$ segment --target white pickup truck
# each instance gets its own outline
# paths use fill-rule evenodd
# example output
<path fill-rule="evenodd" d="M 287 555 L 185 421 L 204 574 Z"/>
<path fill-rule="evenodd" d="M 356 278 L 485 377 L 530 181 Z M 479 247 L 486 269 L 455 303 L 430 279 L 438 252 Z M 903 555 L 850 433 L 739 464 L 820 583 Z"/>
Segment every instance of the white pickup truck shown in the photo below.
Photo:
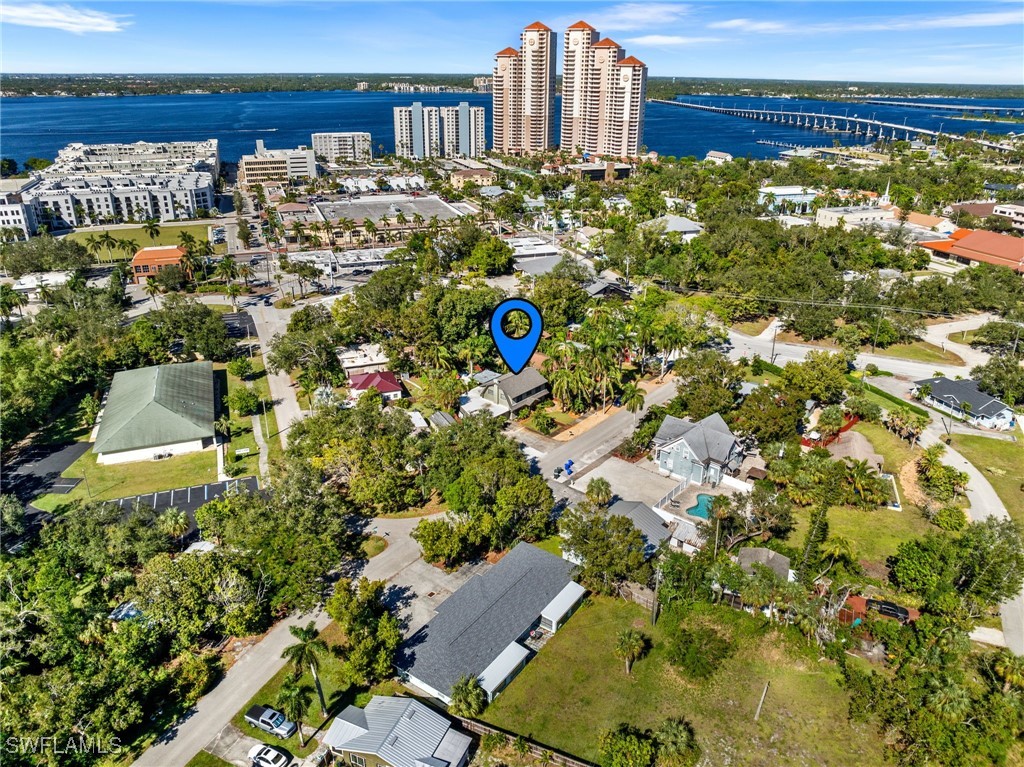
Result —
<path fill-rule="evenodd" d="M 245 713 L 244 720 L 252 726 L 281 738 L 287 738 L 296 732 L 296 724 L 290 721 L 281 713 L 271 708 L 258 705 L 254 705 Z"/>

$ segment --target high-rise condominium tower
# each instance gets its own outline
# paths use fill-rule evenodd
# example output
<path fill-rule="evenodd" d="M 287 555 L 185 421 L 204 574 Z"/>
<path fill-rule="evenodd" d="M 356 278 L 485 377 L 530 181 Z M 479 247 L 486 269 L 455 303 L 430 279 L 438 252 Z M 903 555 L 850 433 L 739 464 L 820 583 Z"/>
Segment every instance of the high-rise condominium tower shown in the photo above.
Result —
<path fill-rule="evenodd" d="M 555 144 L 554 117 L 556 65 L 556 33 L 538 21 L 523 30 L 520 50 L 509 47 L 498 53 L 493 73 L 492 96 L 493 101 L 492 124 L 494 150 L 508 154 L 530 153 L 550 148 Z"/>
<path fill-rule="evenodd" d="M 395 131 L 396 154 L 403 157 L 422 159 L 439 156 L 452 157 L 474 157 L 486 151 L 485 138 L 485 111 L 483 107 L 472 107 L 466 102 L 461 102 L 458 106 L 424 107 L 422 102 L 415 102 L 409 107 L 397 107 L 393 108 Z"/>
<path fill-rule="evenodd" d="M 583 20 L 569 27 L 564 37 L 564 62 L 561 116 L 561 147 L 566 150 L 621 157 L 637 155 L 642 145 L 647 73 L 647 66 L 633 56 L 626 57 L 624 49 L 610 39 L 601 39 L 599 33 Z"/>

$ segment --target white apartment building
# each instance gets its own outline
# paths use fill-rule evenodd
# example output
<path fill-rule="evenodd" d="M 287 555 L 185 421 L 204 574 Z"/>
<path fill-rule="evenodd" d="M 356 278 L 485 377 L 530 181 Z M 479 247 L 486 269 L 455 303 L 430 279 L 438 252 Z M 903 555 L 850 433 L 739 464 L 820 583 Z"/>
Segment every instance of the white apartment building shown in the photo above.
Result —
<path fill-rule="evenodd" d="M 195 218 L 200 207 L 208 210 L 214 207 L 214 180 L 210 174 L 193 172 L 180 174 L 145 174 L 59 177 L 55 178 L 39 178 L 22 192 L 22 200 L 33 207 L 37 223 L 48 222 L 51 228 L 64 228 L 105 221 L 157 219 L 163 221 Z"/>
<path fill-rule="evenodd" d="M 25 202 L 22 196 L 22 192 L 26 187 L 36 182 L 30 179 L 2 179 L 0 183 L 0 240 L 6 240 L 11 236 L 26 240 L 37 231 L 37 224 L 34 206 Z"/>
<path fill-rule="evenodd" d="M 878 223 L 895 219 L 893 210 L 870 206 L 842 206 L 844 207 L 820 208 L 815 213 L 815 224 L 821 227 L 843 226 L 847 231 L 867 224 Z"/>
<path fill-rule="evenodd" d="M 1009 219 L 1013 228 L 1024 231 L 1024 205 L 1018 204 L 1000 204 L 993 207 L 993 215 L 1001 216 Z"/>
<path fill-rule="evenodd" d="M 554 116 L 556 65 L 556 33 L 538 21 L 525 28 L 521 35 L 521 46 L 519 50 L 509 47 L 497 53 L 492 80 L 492 132 L 494 150 L 507 154 L 533 153 L 553 147 L 555 143 Z"/>
<path fill-rule="evenodd" d="M 440 156 L 442 151 L 442 142 L 440 128 L 440 111 L 438 107 L 424 107 L 422 102 L 415 102 L 409 107 L 395 107 L 393 111 L 395 136 L 396 154 L 401 157 L 420 159 Z"/>
<path fill-rule="evenodd" d="M 492 85 L 492 77 L 480 76 L 478 77 L 474 77 L 473 84 L 474 87 L 478 93 L 490 93 Z"/>
<path fill-rule="evenodd" d="M 601 39 L 597 31 L 583 20 L 569 27 L 564 37 L 564 62 L 562 96 L 561 147 L 570 151 L 600 155 L 624 157 L 638 155 L 643 138 L 647 69 L 643 62 L 631 56 L 627 57 L 623 48 L 609 38 Z"/>
<path fill-rule="evenodd" d="M 313 152 L 317 155 L 326 158 L 328 162 L 344 161 L 351 162 L 369 162 L 372 158 L 372 141 L 371 134 L 367 132 L 324 132 L 311 134 Z"/>
<path fill-rule="evenodd" d="M 297 178 L 316 178 L 318 173 L 314 150 L 304 146 L 293 149 L 266 149 L 264 140 L 257 140 L 255 154 L 242 156 L 239 165 L 239 183 L 246 185 L 276 181 L 291 181 Z"/>
<path fill-rule="evenodd" d="M 59 151 L 54 163 L 43 171 L 44 177 L 124 174 L 162 174 L 200 172 L 210 173 L 216 179 L 220 171 L 219 142 L 216 138 L 202 141 L 151 142 L 94 144 L 72 143 Z"/>
<path fill-rule="evenodd" d="M 448 157 L 474 158 L 486 152 L 485 111 L 484 107 L 472 107 L 466 102 L 462 102 L 457 106 L 440 107 L 440 115 L 443 156 Z"/>

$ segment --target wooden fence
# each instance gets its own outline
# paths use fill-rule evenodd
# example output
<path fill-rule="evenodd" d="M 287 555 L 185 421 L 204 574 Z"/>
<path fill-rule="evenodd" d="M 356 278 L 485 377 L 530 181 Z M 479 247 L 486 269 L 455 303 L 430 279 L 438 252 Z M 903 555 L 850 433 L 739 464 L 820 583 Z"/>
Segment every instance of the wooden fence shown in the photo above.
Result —
<path fill-rule="evenodd" d="M 653 609 L 655 601 L 655 594 L 653 590 L 640 584 L 631 582 L 623 583 L 619 588 L 619 593 L 625 599 L 633 602 L 649 610 Z"/>
<path fill-rule="evenodd" d="M 526 753 L 541 760 L 546 763 L 563 767 L 596 767 L 593 764 L 563 753 L 535 742 L 524 737 L 475 720 L 457 716 L 448 713 L 447 715 L 459 722 L 460 726 L 467 731 L 479 735 L 496 735 L 504 738 L 506 743 L 510 748 L 518 742 L 526 743 Z"/>

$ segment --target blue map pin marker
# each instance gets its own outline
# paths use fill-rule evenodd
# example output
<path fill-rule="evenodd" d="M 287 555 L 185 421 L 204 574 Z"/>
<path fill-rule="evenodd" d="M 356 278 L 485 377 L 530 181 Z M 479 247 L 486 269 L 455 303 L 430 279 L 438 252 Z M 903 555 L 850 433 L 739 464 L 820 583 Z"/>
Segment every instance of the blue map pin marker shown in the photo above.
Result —
<path fill-rule="evenodd" d="M 495 309 L 491 317 L 489 328 L 490 334 L 501 357 L 514 374 L 520 373 L 536 350 L 542 333 L 543 322 L 539 309 L 527 299 L 511 298 L 500 303 Z M 524 312 L 530 320 L 530 329 L 522 338 L 514 338 L 505 333 L 502 327 L 503 320 L 511 312 L 517 310 Z"/>

